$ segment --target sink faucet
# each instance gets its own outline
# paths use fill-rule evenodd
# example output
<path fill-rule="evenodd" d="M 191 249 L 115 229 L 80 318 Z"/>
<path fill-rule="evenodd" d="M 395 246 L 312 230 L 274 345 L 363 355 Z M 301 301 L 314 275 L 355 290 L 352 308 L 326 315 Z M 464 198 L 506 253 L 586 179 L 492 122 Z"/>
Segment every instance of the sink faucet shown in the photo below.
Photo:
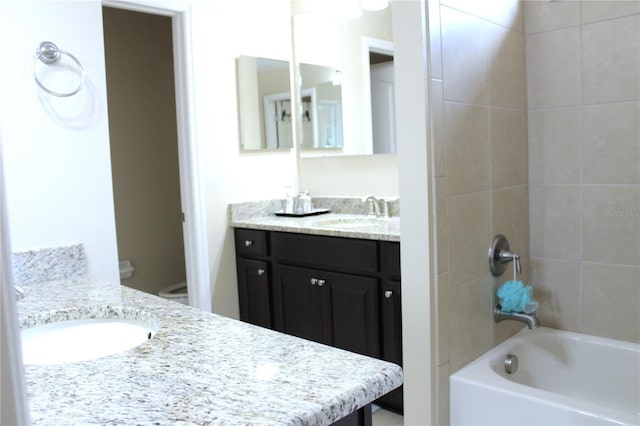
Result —
<path fill-rule="evenodd" d="M 370 195 L 363 199 L 363 203 L 364 202 L 368 203 L 369 209 L 368 216 L 375 217 L 382 217 L 389 218 L 389 209 L 388 204 L 386 200 L 382 198 L 378 199 L 372 195 Z M 382 205 L 382 211 L 380 210 Z"/>
<path fill-rule="evenodd" d="M 25 296 L 25 294 L 24 289 L 17 285 L 14 285 L 14 288 L 16 296 L 16 300 L 20 300 L 24 298 Z"/>
<path fill-rule="evenodd" d="M 522 322 L 526 324 L 529 329 L 534 329 L 540 326 L 540 324 L 535 314 L 535 313 L 528 314 L 523 312 L 517 313 L 511 313 L 503 312 L 501 304 L 497 304 L 493 311 L 493 317 L 495 322 L 498 323 L 504 320 L 512 320 Z"/>

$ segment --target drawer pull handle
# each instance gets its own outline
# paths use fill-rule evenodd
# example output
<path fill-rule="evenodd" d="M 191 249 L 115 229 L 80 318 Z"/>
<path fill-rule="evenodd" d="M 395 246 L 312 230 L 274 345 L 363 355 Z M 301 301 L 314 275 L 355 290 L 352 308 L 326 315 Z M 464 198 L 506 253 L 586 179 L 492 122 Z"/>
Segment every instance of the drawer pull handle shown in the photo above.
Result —
<path fill-rule="evenodd" d="M 393 292 L 389 290 L 386 290 L 384 294 L 385 298 L 391 298 L 393 294 Z"/>
<path fill-rule="evenodd" d="M 264 275 L 265 271 L 264 269 L 258 269 L 257 273 L 261 276 Z"/>
<path fill-rule="evenodd" d="M 310 285 L 314 285 L 318 284 L 318 279 L 316 278 L 311 278 L 310 283 L 312 284 Z"/>
<path fill-rule="evenodd" d="M 320 287 L 324 285 L 326 281 L 323 279 L 319 279 L 318 282 L 318 286 L 320 286 Z"/>
<path fill-rule="evenodd" d="M 247 247 L 251 246 L 255 243 L 253 241 L 249 240 L 245 240 L 244 245 Z"/>

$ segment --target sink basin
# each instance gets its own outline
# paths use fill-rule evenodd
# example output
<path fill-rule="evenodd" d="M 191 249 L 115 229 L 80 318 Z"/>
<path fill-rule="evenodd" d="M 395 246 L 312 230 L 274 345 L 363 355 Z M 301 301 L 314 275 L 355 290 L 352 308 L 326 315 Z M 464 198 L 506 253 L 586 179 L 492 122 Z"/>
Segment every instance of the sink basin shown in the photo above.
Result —
<path fill-rule="evenodd" d="M 141 345 L 151 339 L 157 330 L 147 323 L 136 320 L 117 318 L 91 318 L 87 319 L 73 319 L 26 328 L 21 330 L 22 351 L 24 365 L 44 365 L 61 364 L 95 359 L 125 351 Z"/>
<path fill-rule="evenodd" d="M 339 218 L 319 220 L 313 223 L 316 226 L 337 229 L 356 229 L 365 228 L 395 226 L 399 225 L 399 221 L 398 218 L 384 218 L 362 217 L 357 218 Z"/>

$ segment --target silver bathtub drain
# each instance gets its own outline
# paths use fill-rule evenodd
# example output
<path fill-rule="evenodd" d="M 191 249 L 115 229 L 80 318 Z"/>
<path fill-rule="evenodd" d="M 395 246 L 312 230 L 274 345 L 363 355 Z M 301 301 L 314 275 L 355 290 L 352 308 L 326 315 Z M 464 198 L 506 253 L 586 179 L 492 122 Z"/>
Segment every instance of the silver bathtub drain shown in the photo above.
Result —
<path fill-rule="evenodd" d="M 508 374 L 512 374 L 516 372 L 518 368 L 518 360 L 517 356 L 512 354 L 507 354 L 504 361 L 505 372 Z"/>

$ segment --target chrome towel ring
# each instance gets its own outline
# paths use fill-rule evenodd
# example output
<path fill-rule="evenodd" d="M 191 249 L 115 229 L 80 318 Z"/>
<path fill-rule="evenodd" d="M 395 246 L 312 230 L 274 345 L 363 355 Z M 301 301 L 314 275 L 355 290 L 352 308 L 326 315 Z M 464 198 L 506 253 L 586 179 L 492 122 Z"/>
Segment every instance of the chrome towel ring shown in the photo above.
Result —
<path fill-rule="evenodd" d="M 52 42 L 45 41 L 40 43 L 39 47 L 37 49 L 37 53 L 34 59 L 32 70 L 34 79 L 38 86 L 47 93 L 53 96 L 60 97 L 66 97 L 73 96 L 81 90 L 85 77 L 85 72 L 83 67 L 79 60 L 75 56 L 68 52 L 59 48 Z M 80 72 L 80 81 L 77 87 L 70 92 L 62 93 L 54 91 L 46 87 L 38 78 L 36 71 L 36 67 L 39 60 L 45 64 L 50 65 L 55 63 L 60 59 L 61 55 L 66 55 L 76 64 Z"/>

